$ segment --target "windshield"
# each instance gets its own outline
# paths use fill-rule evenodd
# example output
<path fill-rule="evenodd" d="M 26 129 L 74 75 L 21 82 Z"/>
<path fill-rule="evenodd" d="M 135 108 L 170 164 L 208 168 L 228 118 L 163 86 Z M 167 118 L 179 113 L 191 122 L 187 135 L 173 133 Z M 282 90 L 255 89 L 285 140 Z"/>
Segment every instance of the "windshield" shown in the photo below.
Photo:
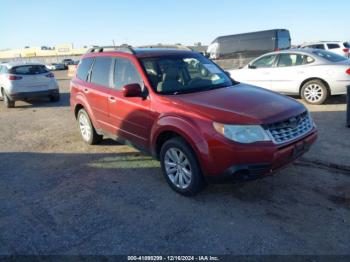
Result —
<path fill-rule="evenodd" d="M 231 79 L 217 66 L 208 59 L 203 56 L 197 55 L 190 56 L 173 56 L 149 58 L 140 59 L 154 90 L 158 93 L 163 94 L 174 94 L 196 92 L 218 88 L 227 87 L 233 84 Z"/>
<path fill-rule="evenodd" d="M 329 61 L 334 62 L 338 62 L 347 60 L 348 59 L 344 57 L 334 53 L 328 51 L 320 50 L 317 50 L 313 51 L 313 53 L 320 57 L 321 57 Z"/>

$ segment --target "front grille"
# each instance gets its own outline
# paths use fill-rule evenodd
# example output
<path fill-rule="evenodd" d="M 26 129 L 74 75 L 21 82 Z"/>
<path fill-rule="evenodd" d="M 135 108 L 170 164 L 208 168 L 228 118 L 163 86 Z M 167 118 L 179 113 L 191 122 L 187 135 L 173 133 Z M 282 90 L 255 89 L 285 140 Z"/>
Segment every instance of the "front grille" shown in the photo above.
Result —
<path fill-rule="evenodd" d="M 275 144 L 280 144 L 288 142 L 293 140 L 304 135 L 313 129 L 313 122 L 307 111 L 297 116 L 292 117 L 284 121 L 267 125 L 266 128 L 269 133 Z"/>

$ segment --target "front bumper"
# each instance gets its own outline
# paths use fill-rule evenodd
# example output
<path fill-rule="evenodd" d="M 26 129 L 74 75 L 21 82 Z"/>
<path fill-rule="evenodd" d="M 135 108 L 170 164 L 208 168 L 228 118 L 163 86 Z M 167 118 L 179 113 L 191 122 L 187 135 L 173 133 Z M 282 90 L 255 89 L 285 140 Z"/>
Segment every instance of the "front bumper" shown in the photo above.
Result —
<path fill-rule="evenodd" d="M 209 182 L 217 183 L 235 181 L 243 181 L 255 179 L 277 171 L 285 167 L 297 159 L 309 150 L 311 146 L 317 139 L 317 132 L 315 128 L 312 131 L 303 137 L 287 145 L 278 146 L 276 145 L 268 145 L 264 143 L 259 145 L 241 146 L 239 148 L 225 147 L 227 146 L 213 147 L 209 152 L 211 160 L 216 163 L 215 165 L 211 164 L 213 162 L 205 162 L 201 165 L 205 175 L 205 179 Z"/>
<path fill-rule="evenodd" d="M 55 96 L 59 95 L 59 90 L 57 89 L 51 89 L 43 91 L 26 92 L 14 93 L 7 95 L 9 96 L 11 100 L 21 100 L 35 98 L 46 97 Z"/>

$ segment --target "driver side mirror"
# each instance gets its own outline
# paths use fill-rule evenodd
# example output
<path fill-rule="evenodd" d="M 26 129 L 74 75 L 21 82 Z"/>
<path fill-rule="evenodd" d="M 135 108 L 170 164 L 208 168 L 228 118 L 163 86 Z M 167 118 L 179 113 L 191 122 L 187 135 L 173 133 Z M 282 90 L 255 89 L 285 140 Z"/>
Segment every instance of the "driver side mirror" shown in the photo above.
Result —
<path fill-rule="evenodd" d="M 142 91 L 141 86 L 137 83 L 132 83 L 134 84 L 130 84 L 123 86 L 122 90 L 124 98 L 125 97 L 142 97 Z"/>
<path fill-rule="evenodd" d="M 250 69 L 256 69 L 256 66 L 249 64 L 248 67 Z"/>

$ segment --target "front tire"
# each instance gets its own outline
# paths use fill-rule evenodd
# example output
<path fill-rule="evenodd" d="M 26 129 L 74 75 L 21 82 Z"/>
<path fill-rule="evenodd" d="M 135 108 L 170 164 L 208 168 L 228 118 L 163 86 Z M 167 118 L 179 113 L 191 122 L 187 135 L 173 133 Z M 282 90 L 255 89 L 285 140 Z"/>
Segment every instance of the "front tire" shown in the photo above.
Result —
<path fill-rule="evenodd" d="M 81 135 L 85 143 L 89 144 L 90 145 L 98 144 L 102 140 L 102 136 L 97 134 L 95 129 L 92 124 L 90 119 L 87 113 L 84 109 L 80 109 L 78 113 L 77 119 Z"/>
<path fill-rule="evenodd" d="M 328 98 L 329 94 L 328 90 L 326 86 L 322 81 L 318 80 L 312 80 L 307 82 L 303 85 L 303 86 L 301 90 L 301 97 L 309 104 L 318 105 L 323 104 L 326 100 Z"/>
<path fill-rule="evenodd" d="M 165 142 L 161 149 L 160 155 L 161 167 L 164 176 L 171 188 L 178 193 L 187 196 L 192 196 L 196 194 L 203 188 L 205 184 L 198 161 L 191 147 L 181 138 L 177 137 L 178 138 L 173 138 Z"/>

